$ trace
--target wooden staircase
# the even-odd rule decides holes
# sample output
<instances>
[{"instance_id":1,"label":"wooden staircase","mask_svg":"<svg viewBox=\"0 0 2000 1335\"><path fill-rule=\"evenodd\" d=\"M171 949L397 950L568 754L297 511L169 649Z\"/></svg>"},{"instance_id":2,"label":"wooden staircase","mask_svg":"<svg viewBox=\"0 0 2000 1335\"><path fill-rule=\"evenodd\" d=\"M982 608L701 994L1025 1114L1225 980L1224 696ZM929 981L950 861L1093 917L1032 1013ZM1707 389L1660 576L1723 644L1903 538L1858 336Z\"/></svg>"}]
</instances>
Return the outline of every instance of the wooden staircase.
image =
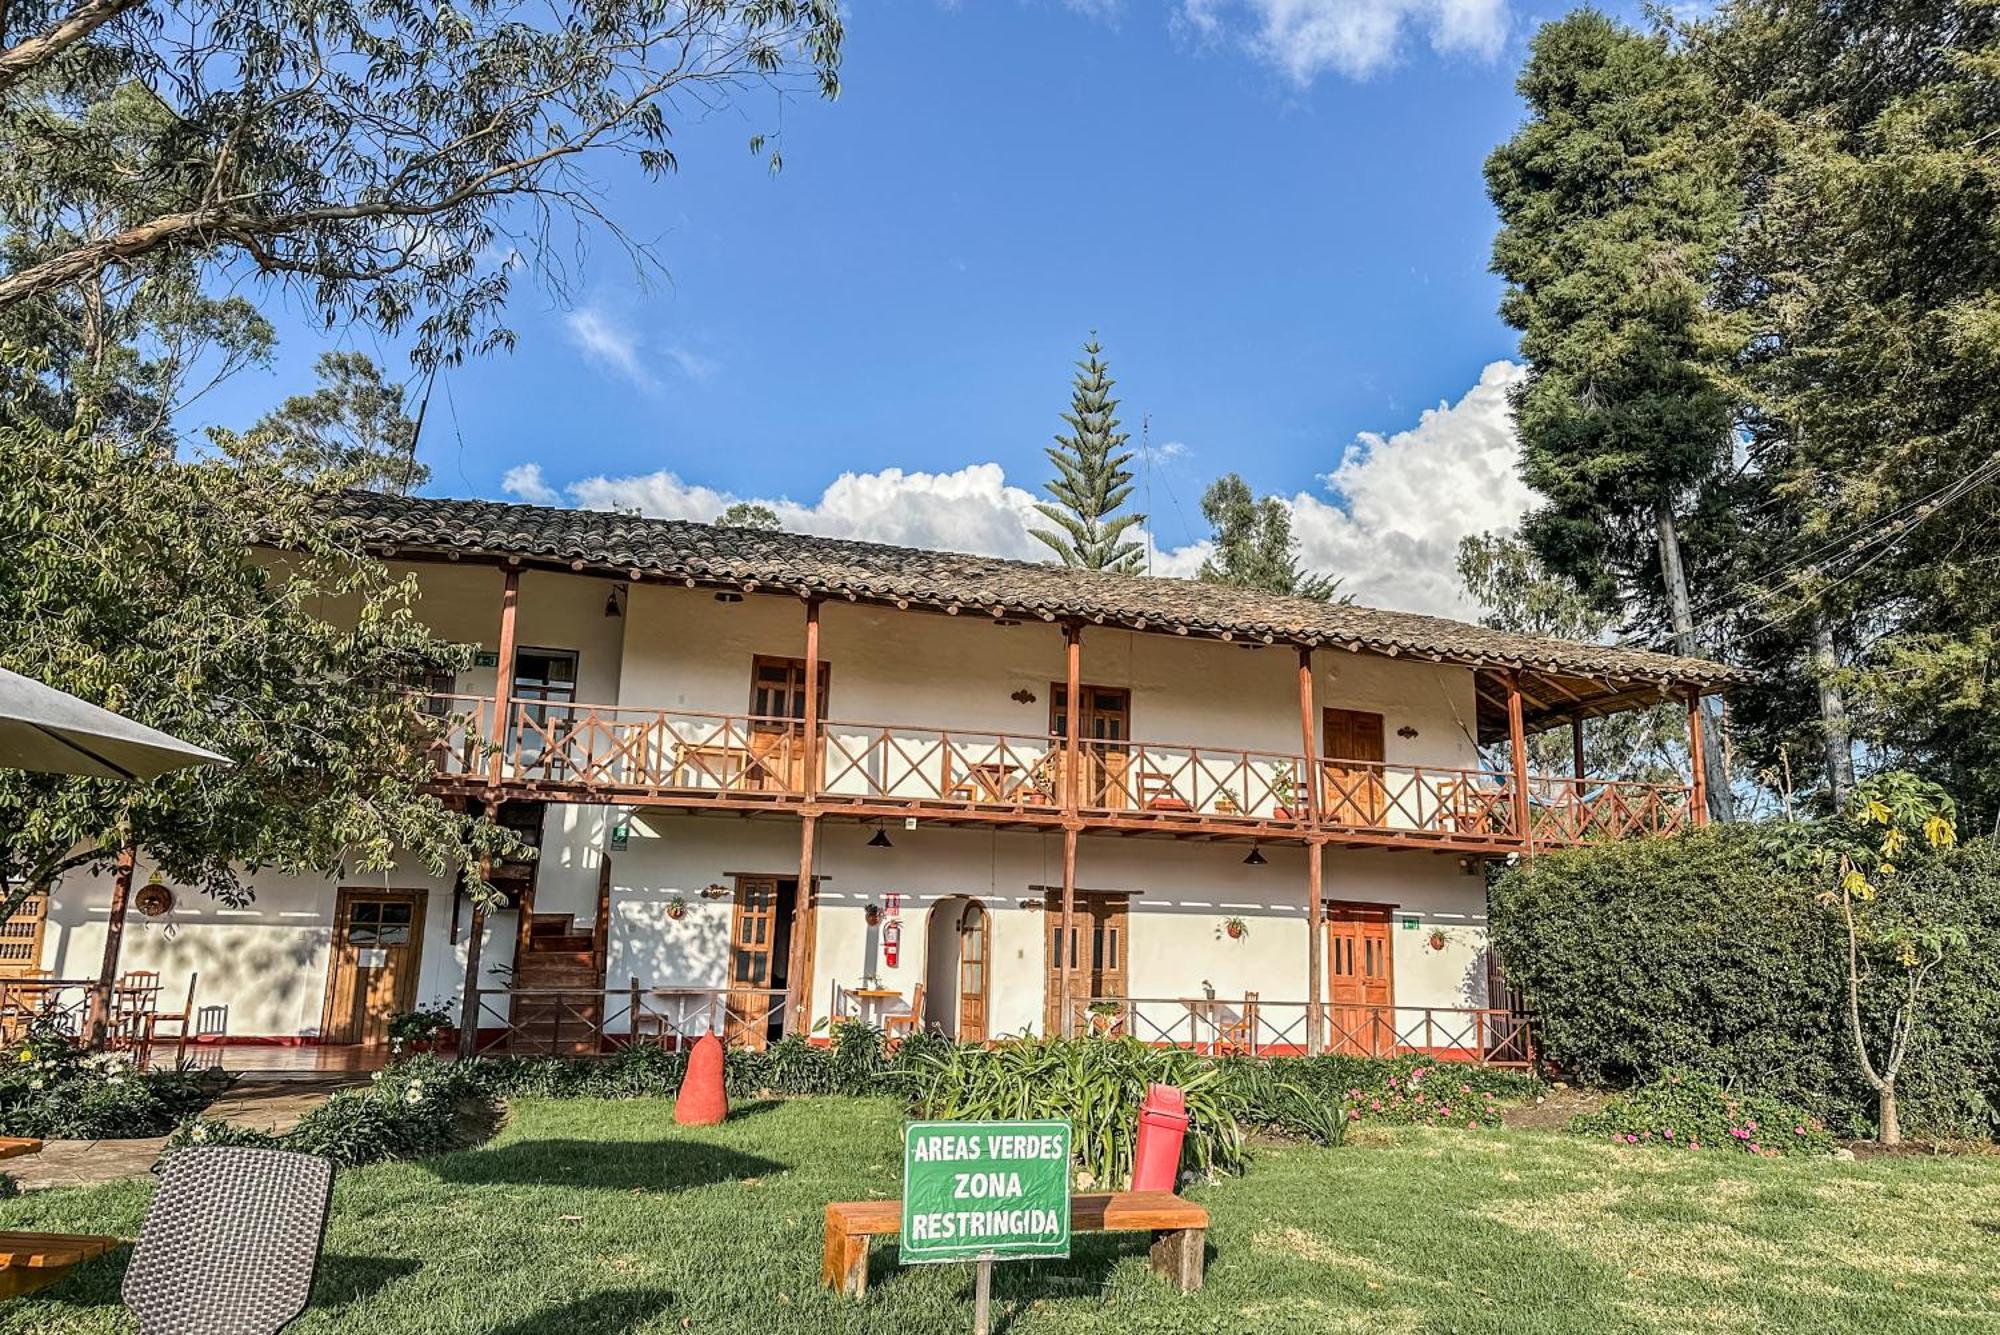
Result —
<instances>
[{"instance_id":1,"label":"wooden staircase","mask_svg":"<svg viewBox=\"0 0 2000 1335\"><path fill-rule=\"evenodd\" d=\"M576 928L573 914L535 914L530 907L524 914L525 932L517 945L514 986L525 991L560 989L576 994L571 996L517 996L512 1000L515 1031L509 1044L513 1050L558 1055L584 1055L598 1053L604 1018L604 958L596 933Z\"/></svg>"}]
</instances>

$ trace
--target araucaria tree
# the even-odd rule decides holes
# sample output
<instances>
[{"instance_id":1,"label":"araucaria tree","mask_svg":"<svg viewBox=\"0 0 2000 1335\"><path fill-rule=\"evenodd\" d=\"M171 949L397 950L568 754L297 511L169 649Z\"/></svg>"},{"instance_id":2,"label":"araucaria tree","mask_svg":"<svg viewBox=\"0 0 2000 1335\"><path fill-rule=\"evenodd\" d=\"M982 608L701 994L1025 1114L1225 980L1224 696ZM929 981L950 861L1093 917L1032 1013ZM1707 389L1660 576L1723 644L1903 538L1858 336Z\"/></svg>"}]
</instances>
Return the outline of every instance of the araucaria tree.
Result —
<instances>
[{"instance_id":1,"label":"araucaria tree","mask_svg":"<svg viewBox=\"0 0 2000 1335\"><path fill-rule=\"evenodd\" d=\"M1197 575L1202 581L1326 601L1345 601L1339 593L1339 577L1300 570L1299 546L1293 532L1290 509L1276 496L1255 497L1245 480L1232 472L1212 483L1202 497L1201 510L1212 529L1213 555L1205 559Z\"/></svg>"},{"instance_id":2,"label":"araucaria tree","mask_svg":"<svg viewBox=\"0 0 2000 1335\"><path fill-rule=\"evenodd\" d=\"M12 397L0 405L0 664L223 754L231 765L182 771L141 785L0 771L0 915L71 869L108 866L128 850L171 879L235 903L247 897L244 875L262 868L331 875L419 864L439 876L460 872L478 889L482 857L520 849L497 825L448 808L431 791L430 730L404 688L464 662L468 650L437 640L413 616L414 590L327 521L322 493L297 484L260 440L219 435L213 456L192 463L81 425L59 431Z\"/></svg>"},{"instance_id":3,"label":"araucaria tree","mask_svg":"<svg viewBox=\"0 0 2000 1335\"><path fill-rule=\"evenodd\" d=\"M1037 502L1036 509L1056 527L1030 530L1067 566L1135 574L1143 568L1143 547L1124 536L1143 521L1144 515L1119 512L1132 491L1133 475L1126 467L1134 455L1124 448L1130 437L1119 430L1114 384L1094 333L1084 346L1084 359L1077 363L1070 410L1062 415L1069 434L1057 434L1054 445L1044 450L1057 472L1045 488L1053 502Z\"/></svg>"},{"instance_id":4,"label":"araucaria tree","mask_svg":"<svg viewBox=\"0 0 2000 1335\"><path fill-rule=\"evenodd\" d=\"M1684 538L1692 518L1698 524L1727 478L1732 446L1732 401L1717 382L1732 334L1704 305L1719 247L1735 220L1736 201L1705 132L1711 95L1696 71L1661 39L1636 33L1593 11L1580 11L1538 31L1519 85L1530 119L1486 164L1487 187L1504 225L1494 246L1494 268L1509 282L1501 313L1518 330L1529 373L1512 400L1523 451L1523 476L1546 502L1527 517L1522 533L1539 558L1631 629L1690 656L1706 652L1689 591L1703 552ZM1722 745L1710 736L1707 787L1713 815L1726 819L1732 808Z\"/></svg>"},{"instance_id":5,"label":"araucaria tree","mask_svg":"<svg viewBox=\"0 0 2000 1335\"><path fill-rule=\"evenodd\" d=\"M623 154L656 178L677 168L672 132L680 118L710 116L737 94L766 90L773 115L791 88L835 94L843 28L837 0L597 0L555 7L344 0L218 0L13 0L0 7L0 142L22 181L61 193L31 232L11 228L0 251L0 315L24 303L50 300L109 271L138 282L175 263L283 279L331 325L363 320L392 333L412 327L419 365L509 342L498 315L518 266L537 268L560 285L579 230L610 228L591 162ZM119 97L135 104L101 154L74 158L75 129ZM779 147L753 135L751 147L779 165Z\"/></svg>"}]
</instances>

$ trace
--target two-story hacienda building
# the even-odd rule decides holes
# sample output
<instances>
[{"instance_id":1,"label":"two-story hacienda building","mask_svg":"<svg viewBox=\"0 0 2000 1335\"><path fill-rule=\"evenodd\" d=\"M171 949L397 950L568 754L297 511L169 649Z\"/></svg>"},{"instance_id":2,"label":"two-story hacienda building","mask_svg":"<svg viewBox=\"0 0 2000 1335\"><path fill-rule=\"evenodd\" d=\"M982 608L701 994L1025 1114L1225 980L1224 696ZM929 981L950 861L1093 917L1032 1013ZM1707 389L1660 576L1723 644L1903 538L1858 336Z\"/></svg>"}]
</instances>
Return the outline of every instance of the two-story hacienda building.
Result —
<instances>
[{"instance_id":1,"label":"two-story hacienda building","mask_svg":"<svg viewBox=\"0 0 2000 1335\"><path fill-rule=\"evenodd\" d=\"M1530 1041L1485 945L1485 862L1585 840L1668 835L1702 819L1699 783L1659 785L1525 770L1526 734L1722 689L1732 670L1713 663L1505 633L1451 621L1187 582L590 511L352 494L341 518L422 587L421 615L443 636L478 646L477 666L431 690L440 791L495 812L540 847L537 861L494 869L509 906L491 914L419 869L328 881L259 877L254 904L236 910L185 892L159 917L130 916L123 967L159 971L168 996L198 972L197 1029L209 1039L373 1044L394 1011L434 1001L471 1020L468 1043L582 1050L717 1030L752 1044L846 1014L973 1039L1072 1029L1263 1050L1414 1048L1520 1061ZM34 955L57 977L94 977L106 934L106 885L75 875L54 888ZM1484 766L1481 747L1511 741L1509 764Z\"/></svg>"}]
</instances>

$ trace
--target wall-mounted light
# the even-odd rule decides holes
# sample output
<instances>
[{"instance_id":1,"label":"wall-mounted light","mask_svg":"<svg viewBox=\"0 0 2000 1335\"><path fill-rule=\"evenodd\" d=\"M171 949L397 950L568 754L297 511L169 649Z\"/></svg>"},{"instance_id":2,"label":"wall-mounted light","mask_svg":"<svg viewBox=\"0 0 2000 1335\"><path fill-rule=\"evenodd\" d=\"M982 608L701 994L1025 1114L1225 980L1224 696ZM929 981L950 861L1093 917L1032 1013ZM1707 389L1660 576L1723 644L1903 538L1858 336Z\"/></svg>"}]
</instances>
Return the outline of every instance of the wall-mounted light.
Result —
<instances>
[{"instance_id":1,"label":"wall-mounted light","mask_svg":"<svg viewBox=\"0 0 2000 1335\"><path fill-rule=\"evenodd\" d=\"M1267 865L1267 860L1254 842L1252 848L1247 856L1242 861L1244 866L1262 866Z\"/></svg>"},{"instance_id":2,"label":"wall-mounted light","mask_svg":"<svg viewBox=\"0 0 2000 1335\"><path fill-rule=\"evenodd\" d=\"M1017 703L1026 705L1035 704L1037 697L1034 692L1025 688L1021 688L1012 693L1010 698Z\"/></svg>"},{"instance_id":3,"label":"wall-mounted light","mask_svg":"<svg viewBox=\"0 0 2000 1335\"><path fill-rule=\"evenodd\" d=\"M721 591L714 594L714 600L720 603L731 604L743 602L743 594L732 591Z\"/></svg>"},{"instance_id":4,"label":"wall-mounted light","mask_svg":"<svg viewBox=\"0 0 2000 1335\"><path fill-rule=\"evenodd\" d=\"M1397 735L1405 740L1418 738L1419 734L1418 730L1414 727L1406 724L1397 730Z\"/></svg>"},{"instance_id":5,"label":"wall-mounted light","mask_svg":"<svg viewBox=\"0 0 2000 1335\"><path fill-rule=\"evenodd\" d=\"M620 583L614 583L607 597L604 612L605 618L618 618L623 616L623 599L627 592L627 585Z\"/></svg>"}]
</instances>

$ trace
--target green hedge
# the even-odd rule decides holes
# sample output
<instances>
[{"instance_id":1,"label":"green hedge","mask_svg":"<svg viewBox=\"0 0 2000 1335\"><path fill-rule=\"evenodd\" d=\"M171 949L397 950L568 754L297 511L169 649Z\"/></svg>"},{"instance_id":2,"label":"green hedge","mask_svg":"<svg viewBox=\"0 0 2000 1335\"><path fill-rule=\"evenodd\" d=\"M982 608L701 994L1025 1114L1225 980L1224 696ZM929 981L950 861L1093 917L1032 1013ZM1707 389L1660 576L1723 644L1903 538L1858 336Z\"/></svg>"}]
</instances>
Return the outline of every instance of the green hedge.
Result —
<instances>
[{"instance_id":1,"label":"green hedge","mask_svg":"<svg viewBox=\"0 0 2000 1335\"><path fill-rule=\"evenodd\" d=\"M213 1119L193 1118L179 1127L170 1138L165 1152L192 1145L221 1145L284 1149L324 1157L346 1167L393 1159L414 1159L464 1147L482 1140L495 1123L493 1101L473 1065L448 1064L431 1057L418 1057L384 1068L367 1087L339 1091L307 1114L288 1132L273 1134Z\"/></svg>"},{"instance_id":2,"label":"green hedge","mask_svg":"<svg viewBox=\"0 0 2000 1335\"><path fill-rule=\"evenodd\" d=\"M89 1054L69 1035L48 1024L38 1024L0 1056L0 1135L46 1139L131 1139L165 1135L187 1116L209 1103L222 1082L217 1078L176 1071L137 1071L128 1056L120 1053Z\"/></svg>"},{"instance_id":3,"label":"green hedge","mask_svg":"<svg viewBox=\"0 0 2000 1335\"><path fill-rule=\"evenodd\" d=\"M1493 887L1490 938L1536 1012L1538 1049L1561 1071L1582 1083L1621 1087L1657 1080L1672 1070L1701 1074L1725 1086L1798 1104L1845 1135L1868 1133L1875 1107L1851 1051L1845 1019L1842 929L1814 886L1777 865L1756 828L1730 825L1666 840L1640 840L1544 854L1504 874ZM1899 1086L1904 1129L1928 1135L1990 1135L2000 1123L2000 921L2000 848L1981 840L1904 874L1920 880L1928 910L1965 928L1974 947L1952 958L1930 984L1925 1015ZM1879 1034L1887 1016L1872 1010L1867 1021Z\"/></svg>"},{"instance_id":4,"label":"green hedge","mask_svg":"<svg viewBox=\"0 0 2000 1335\"><path fill-rule=\"evenodd\" d=\"M1602 1111L1574 1118L1570 1129L1580 1134L1609 1137L1617 1145L1689 1151L1733 1151L1768 1157L1824 1156L1837 1147L1822 1123L1799 1106L1765 1096L1732 1094L1709 1077L1674 1072L1612 1100Z\"/></svg>"}]
</instances>

